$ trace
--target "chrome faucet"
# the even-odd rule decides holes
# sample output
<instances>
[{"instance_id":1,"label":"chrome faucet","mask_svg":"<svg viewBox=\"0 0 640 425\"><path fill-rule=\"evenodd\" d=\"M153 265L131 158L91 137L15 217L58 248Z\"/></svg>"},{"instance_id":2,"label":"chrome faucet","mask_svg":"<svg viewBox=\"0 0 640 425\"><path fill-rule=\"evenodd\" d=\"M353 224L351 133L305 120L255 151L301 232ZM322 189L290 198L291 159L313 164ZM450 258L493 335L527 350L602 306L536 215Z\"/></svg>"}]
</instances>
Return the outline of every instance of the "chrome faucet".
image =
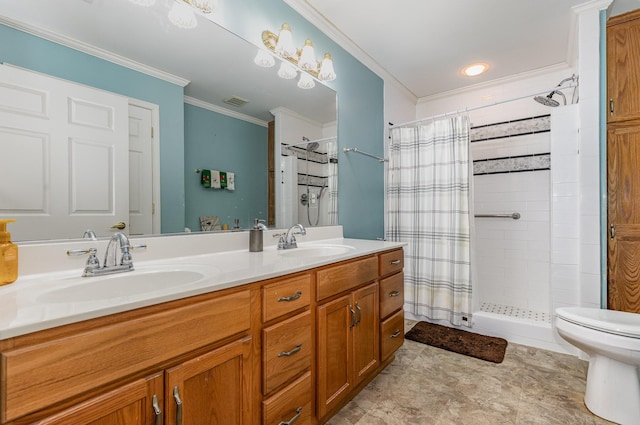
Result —
<instances>
[{"instance_id":1,"label":"chrome faucet","mask_svg":"<svg viewBox=\"0 0 640 425\"><path fill-rule=\"evenodd\" d=\"M66 255L73 256L85 254L89 254L82 276L85 277L97 276L109 274L125 272L134 270L130 249L133 249L128 238L125 234L118 232L111 237L106 249L103 265L101 267L97 255L97 248L68 250ZM121 252L121 257L119 263L117 260L117 249L119 248ZM139 245L134 248L146 248L146 245Z\"/></svg>"},{"instance_id":2,"label":"chrome faucet","mask_svg":"<svg viewBox=\"0 0 640 425\"><path fill-rule=\"evenodd\" d=\"M306 235L306 230L302 224L294 224L285 234L281 235L278 244L278 249L286 249L297 248L297 242L293 230L297 228L300 230L297 234Z\"/></svg>"}]
</instances>

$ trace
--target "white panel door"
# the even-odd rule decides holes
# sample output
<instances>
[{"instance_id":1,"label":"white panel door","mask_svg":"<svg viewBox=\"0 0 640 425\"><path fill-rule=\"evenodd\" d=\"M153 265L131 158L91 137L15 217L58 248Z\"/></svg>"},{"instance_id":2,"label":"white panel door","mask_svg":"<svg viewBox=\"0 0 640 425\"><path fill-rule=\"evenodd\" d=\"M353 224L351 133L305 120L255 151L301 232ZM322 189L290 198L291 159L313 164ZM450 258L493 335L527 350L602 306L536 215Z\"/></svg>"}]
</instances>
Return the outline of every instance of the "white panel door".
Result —
<instances>
[{"instance_id":1,"label":"white panel door","mask_svg":"<svg viewBox=\"0 0 640 425\"><path fill-rule=\"evenodd\" d=\"M129 104L129 231L131 235L153 234L153 169L152 153L153 155L152 113L151 109Z\"/></svg>"},{"instance_id":2,"label":"white panel door","mask_svg":"<svg viewBox=\"0 0 640 425\"><path fill-rule=\"evenodd\" d=\"M86 229L93 229L98 236L107 236L113 233L112 225L121 221L127 223L129 210L128 182L129 178L128 153L128 102L125 97L6 65L0 65L0 183L0 216L18 219L10 228L14 240L24 240L81 237Z\"/></svg>"}]
</instances>

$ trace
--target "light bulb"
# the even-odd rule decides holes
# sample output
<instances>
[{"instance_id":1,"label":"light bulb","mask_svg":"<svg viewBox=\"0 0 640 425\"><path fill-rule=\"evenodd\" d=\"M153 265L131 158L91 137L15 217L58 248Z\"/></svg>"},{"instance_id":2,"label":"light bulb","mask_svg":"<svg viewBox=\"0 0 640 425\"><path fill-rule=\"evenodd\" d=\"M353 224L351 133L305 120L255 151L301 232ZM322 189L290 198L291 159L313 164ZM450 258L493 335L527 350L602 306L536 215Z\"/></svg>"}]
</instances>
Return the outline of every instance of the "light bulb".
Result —
<instances>
[{"instance_id":1,"label":"light bulb","mask_svg":"<svg viewBox=\"0 0 640 425\"><path fill-rule=\"evenodd\" d=\"M254 63L259 66L267 68L272 67L275 65L275 58L270 54L264 50L260 49L259 49L257 54L255 58L254 59Z\"/></svg>"},{"instance_id":2,"label":"light bulb","mask_svg":"<svg viewBox=\"0 0 640 425\"><path fill-rule=\"evenodd\" d=\"M302 89L311 89L315 87L315 83L313 79L310 75L303 72L301 72L299 81L298 82L297 86Z\"/></svg>"},{"instance_id":3,"label":"light bulb","mask_svg":"<svg viewBox=\"0 0 640 425\"><path fill-rule=\"evenodd\" d=\"M290 28L288 24L284 23L280 31L275 49L276 53L283 57L290 58L295 58L297 54L296 49L293 43L292 36Z\"/></svg>"},{"instance_id":4,"label":"light bulb","mask_svg":"<svg viewBox=\"0 0 640 425\"><path fill-rule=\"evenodd\" d=\"M197 25L197 21L192 9L187 3L181 2L174 2L172 7L168 15L169 20L175 25L180 28L189 29L195 28Z\"/></svg>"},{"instance_id":5,"label":"light bulb","mask_svg":"<svg viewBox=\"0 0 640 425\"><path fill-rule=\"evenodd\" d=\"M332 81L336 79L336 75L334 71L333 62L330 53L325 53L324 57L321 63L320 70L318 77L321 81Z\"/></svg>"},{"instance_id":6,"label":"light bulb","mask_svg":"<svg viewBox=\"0 0 640 425\"><path fill-rule=\"evenodd\" d=\"M315 54L313 46L311 40L307 39L303 48L302 49L299 60L298 65L301 69L309 71L317 71L318 65L315 58Z\"/></svg>"},{"instance_id":7,"label":"light bulb","mask_svg":"<svg viewBox=\"0 0 640 425\"><path fill-rule=\"evenodd\" d=\"M297 71L295 67L291 64L287 62L282 62L280 67L278 71L278 76L284 79L292 79L296 77L297 75Z\"/></svg>"}]
</instances>

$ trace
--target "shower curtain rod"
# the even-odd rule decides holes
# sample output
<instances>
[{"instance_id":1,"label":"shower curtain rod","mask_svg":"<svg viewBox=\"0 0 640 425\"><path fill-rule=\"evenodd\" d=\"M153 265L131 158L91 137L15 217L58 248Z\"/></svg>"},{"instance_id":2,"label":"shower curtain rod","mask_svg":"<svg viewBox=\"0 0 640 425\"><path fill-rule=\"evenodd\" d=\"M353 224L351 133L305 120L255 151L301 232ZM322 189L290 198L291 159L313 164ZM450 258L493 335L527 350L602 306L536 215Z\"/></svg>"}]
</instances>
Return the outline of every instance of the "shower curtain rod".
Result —
<instances>
[{"instance_id":1,"label":"shower curtain rod","mask_svg":"<svg viewBox=\"0 0 640 425\"><path fill-rule=\"evenodd\" d=\"M319 143L326 142L328 141L337 139L337 135L332 137L322 138L321 139L309 140L305 137L302 142L293 144L288 144L289 147L296 147L300 146L305 145L305 146L311 143L317 142Z\"/></svg>"},{"instance_id":2,"label":"shower curtain rod","mask_svg":"<svg viewBox=\"0 0 640 425\"><path fill-rule=\"evenodd\" d=\"M444 118L451 115L457 115L463 113L481 109L488 107L510 102L527 98L538 95L561 90L578 87L578 84L573 84L573 83L566 86L557 86L553 88L539 91L525 95L511 98L486 104L469 107L441 114L437 114L416 120L406 122L396 125L389 123L390 127L397 128L403 127L421 122L440 118Z\"/></svg>"}]
</instances>

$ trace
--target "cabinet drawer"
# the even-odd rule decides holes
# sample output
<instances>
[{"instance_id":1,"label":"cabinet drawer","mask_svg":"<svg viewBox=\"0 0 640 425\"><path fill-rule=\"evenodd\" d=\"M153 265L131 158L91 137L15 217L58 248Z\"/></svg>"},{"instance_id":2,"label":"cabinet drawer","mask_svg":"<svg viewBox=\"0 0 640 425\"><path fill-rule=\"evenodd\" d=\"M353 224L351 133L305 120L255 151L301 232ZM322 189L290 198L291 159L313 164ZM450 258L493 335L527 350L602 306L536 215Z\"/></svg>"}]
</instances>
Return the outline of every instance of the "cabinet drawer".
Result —
<instances>
[{"instance_id":1,"label":"cabinet drawer","mask_svg":"<svg viewBox=\"0 0 640 425\"><path fill-rule=\"evenodd\" d=\"M378 275L378 258L374 256L353 261L321 270L317 272L317 299L320 300L351 289L367 282L375 280Z\"/></svg>"},{"instance_id":2,"label":"cabinet drawer","mask_svg":"<svg viewBox=\"0 0 640 425\"><path fill-rule=\"evenodd\" d=\"M278 425L282 423L295 423L295 425L306 425L311 424L311 412L312 388L311 373L308 372L281 391L263 402L263 425ZM292 421L296 416L296 420Z\"/></svg>"},{"instance_id":3,"label":"cabinet drawer","mask_svg":"<svg viewBox=\"0 0 640 425\"><path fill-rule=\"evenodd\" d=\"M311 312L307 311L289 319L269 327L263 330L263 391L265 396L292 378L311 366L311 342L312 338L311 329Z\"/></svg>"},{"instance_id":4,"label":"cabinet drawer","mask_svg":"<svg viewBox=\"0 0 640 425\"><path fill-rule=\"evenodd\" d=\"M404 311L400 310L386 320L381 323L381 357L383 360L387 358L397 350L404 343Z\"/></svg>"},{"instance_id":5,"label":"cabinet drawer","mask_svg":"<svg viewBox=\"0 0 640 425\"><path fill-rule=\"evenodd\" d=\"M250 292L246 290L145 316L136 319L115 323L88 331L23 348L2 352L0 360L1 392L4 398L1 421L9 421L108 383L241 332L248 330L250 326Z\"/></svg>"},{"instance_id":6,"label":"cabinet drawer","mask_svg":"<svg viewBox=\"0 0 640 425\"><path fill-rule=\"evenodd\" d=\"M380 292L379 296L380 302L380 317L384 318L402 307L404 303L403 288L404 290L404 274L400 272L384 279L380 280Z\"/></svg>"},{"instance_id":7,"label":"cabinet drawer","mask_svg":"<svg viewBox=\"0 0 640 425\"><path fill-rule=\"evenodd\" d=\"M309 305L310 301L311 282L311 278L308 274L306 275L290 278L270 284L264 286L262 291L263 313L263 321L266 322L298 309Z\"/></svg>"},{"instance_id":8,"label":"cabinet drawer","mask_svg":"<svg viewBox=\"0 0 640 425\"><path fill-rule=\"evenodd\" d=\"M403 249L396 250L380 254L380 276L384 276L402 270L404 266L404 253Z\"/></svg>"}]
</instances>

